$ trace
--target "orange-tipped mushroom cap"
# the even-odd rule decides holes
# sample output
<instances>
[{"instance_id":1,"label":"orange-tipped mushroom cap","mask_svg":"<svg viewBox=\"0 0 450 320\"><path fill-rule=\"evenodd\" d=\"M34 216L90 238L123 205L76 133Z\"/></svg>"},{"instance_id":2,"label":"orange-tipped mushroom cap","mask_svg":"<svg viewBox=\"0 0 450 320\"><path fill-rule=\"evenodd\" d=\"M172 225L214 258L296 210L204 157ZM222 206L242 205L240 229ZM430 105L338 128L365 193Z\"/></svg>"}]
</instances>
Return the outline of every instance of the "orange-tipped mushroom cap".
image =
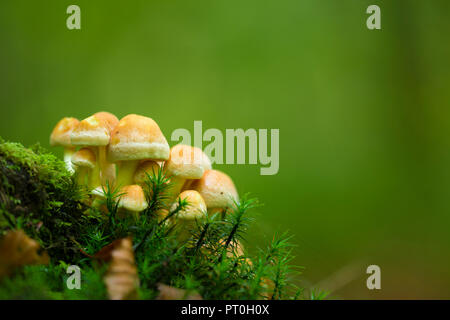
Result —
<instances>
[{"instance_id":1,"label":"orange-tipped mushroom cap","mask_svg":"<svg viewBox=\"0 0 450 320\"><path fill-rule=\"evenodd\" d=\"M71 139L71 135L72 131L76 128L80 121L78 119L70 117L65 117L59 121L54 128L51 134L50 139L50 146L57 146L70 147L72 146Z\"/></svg>"},{"instance_id":2,"label":"orange-tipped mushroom cap","mask_svg":"<svg viewBox=\"0 0 450 320\"><path fill-rule=\"evenodd\" d=\"M169 160L165 164L165 168L168 174L181 178L186 179L200 179L205 171L211 169L211 162L207 155L200 149L196 147L194 147L187 145L179 144L171 148L170 152L170 156Z\"/></svg>"},{"instance_id":3,"label":"orange-tipped mushroom cap","mask_svg":"<svg viewBox=\"0 0 450 320\"><path fill-rule=\"evenodd\" d=\"M82 148L73 154L71 160L73 164L79 167L86 167L92 169L95 167L96 163L96 157L94 153L88 148Z\"/></svg>"},{"instance_id":4,"label":"orange-tipped mushroom cap","mask_svg":"<svg viewBox=\"0 0 450 320\"><path fill-rule=\"evenodd\" d=\"M144 192L142 188L138 185L129 185L121 188L119 194L120 194L119 207L123 208L127 210L135 212L139 212L145 210L148 206Z\"/></svg>"},{"instance_id":5,"label":"orange-tipped mushroom cap","mask_svg":"<svg viewBox=\"0 0 450 320\"><path fill-rule=\"evenodd\" d=\"M113 130L108 148L108 154L109 160L113 162L149 159L158 160L168 160L170 150L167 141L156 122L150 118L134 114L130 114L121 119L115 129Z\"/></svg>"},{"instance_id":6,"label":"orange-tipped mushroom cap","mask_svg":"<svg viewBox=\"0 0 450 320\"><path fill-rule=\"evenodd\" d=\"M105 112L99 112L81 121L78 125L73 131L71 135L71 141L73 145L96 146L104 146L108 145L110 138L110 134L113 129L118 122L118 119L113 115L109 113Z\"/></svg>"},{"instance_id":7,"label":"orange-tipped mushroom cap","mask_svg":"<svg viewBox=\"0 0 450 320\"><path fill-rule=\"evenodd\" d=\"M95 116L105 122L106 125L109 132L112 132L117 125L119 121L119 119L113 114L108 112L102 111L94 114L94 116Z\"/></svg>"},{"instance_id":8,"label":"orange-tipped mushroom cap","mask_svg":"<svg viewBox=\"0 0 450 320\"><path fill-rule=\"evenodd\" d=\"M204 200L200 194L196 191L192 190L186 190L179 195L176 202L172 206L172 212L178 204L178 199L185 200L188 202L188 205L177 213L177 219L190 220L198 219L204 217L207 209L206 204Z\"/></svg>"},{"instance_id":9,"label":"orange-tipped mushroom cap","mask_svg":"<svg viewBox=\"0 0 450 320\"><path fill-rule=\"evenodd\" d=\"M205 201L208 209L234 207L234 201L238 201L239 199L238 193L232 180L229 176L222 172L217 170L206 170L201 179L195 180L189 185L190 189L198 191Z\"/></svg>"}]
</instances>

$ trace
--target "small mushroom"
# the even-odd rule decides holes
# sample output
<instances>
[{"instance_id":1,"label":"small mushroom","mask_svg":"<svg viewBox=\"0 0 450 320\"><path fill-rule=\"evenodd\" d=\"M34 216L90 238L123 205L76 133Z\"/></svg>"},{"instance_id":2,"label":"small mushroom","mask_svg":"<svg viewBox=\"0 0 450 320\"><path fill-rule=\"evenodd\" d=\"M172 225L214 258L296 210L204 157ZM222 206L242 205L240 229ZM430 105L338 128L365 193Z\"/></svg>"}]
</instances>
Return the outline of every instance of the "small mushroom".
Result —
<instances>
[{"instance_id":1,"label":"small mushroom","mask_svg":"<svg viewBox=\"0 0 450 320\"><path fill-rule=\"evenodd\" d=\"M229 208L235 207L235 202L239 202L239 197L235 186L231 178L223 172L216 170L206 170L201 179L193 180L189 185L189 189L198 191L205 201L207 207L210 214L217 212L224 212Z\"/></svg>"},{"instance_id":2,"label":"small mushroom","mask_svg":"<svg viewBox=\"0 0 450 320\"><path fill-rule=\"evenodd\" d=\"M156 162L152 160L149 160L142 162L138 167L134 175L134 182L137 184L142 186L146 184L146 182L148 179L148 175L152 176L153 174L157 174L160 169L160 165Z\"/></svg>"},{"instance_id":3,"label":"small mushroom","mask_svg":"<svg viewBox=\"0 0 450 320\"><path fill-rule=\"evenodd\" d=\"M230 257L237 256L235 257L240 257L244 255L244 247L240 241L236 240L236 241L230 244L227 251L227 256ZM222 246L223 245L225 245L226 241L225 239L221 241Z\"/></svg>"},{"instance_id":4,"label":"small mushroom","mask_svg":"<svg viewBox=\"0 0 450 320\"><path fill-rule=\"evenodd\" d=\"M190 179L200 179L206 170L211 170L211 162L207 155L199 148L181 144L179 144L171 148L169 160L165 163L164 167L170 179L172 186L172 194L176 197L180 192L186 181Z\"/></svg>"},{"instance_id":5,"label":"small mushroom","mask_svg":"<svg viewBox=\"0 0 450 320\"><path fill-rule=\"evenodd\" d=\"M74 130L79 123L78 119L70 117L65 117L59 121L54 128L51 134L50 139L50 146L60 146L64 147L64 162L66 163L66 167L69 171L73 173L74 171L71 160L72 155L75 151L75 146L71 143L71 139L70 139L72 131Z\"/></svg>"},{"instance_id":6,"label":"small mushroom","mask_svg":"<svg viewBox=\"0 0 450 320\"><path fill-rule=\"evenodd\" d=\"M171 222L175 224L175 229L178 234L178 241L183 242L190 237L191 233L197 226L197 222L201 219L206 218L206 212L207 208L204 200L200 194L196 191L192 190L186 190L179 195L174 203L173 203L170 211L173 212L177 208L179 200L187 200L187 206L182 209L173 217Z\"/></svg>"},{"instance_id":7,"label":"small mushroom","mask_svg":"<svg viewBox=\"0 0 450 320\"><path fill-rule=\"evenodd\" d=\"M144 210L149 206L146 200L145 194L142 188L138 185L127 185L129 186L122 187L119 192L119 202L118 206L121 213L130 213L136 218L140 212Z\"/></svg>"},{"instance_id":8,"label":"small mushroom","mask_svg":"<svg viewBox=\"0 0 450 320\"><path fill-rule=\"evenodd\" d=\"M240 241L236 240L235 240L228 245L226 252L227 257L230 258L242 258L245 254L245 252L244 247ZM212 249L205 245L203 245L202 250L205 254L210 254L212 253ZM224 247L226 243L226 239L224 238L219 241L219 246ZM245 258L245 262L249 265L251 266L252 262L249 258Z\"/></svg>"},{"instance_id":9,"label":"small mushroom","mask_svg":"<svg viewBox=\"0 0 450 320\"><path fill-rule=\"evenodd\" d=\"M106 180L110 180L111 184L114 177L110 176L114 174L115 169L111 168L112 164L108 164L106 158L106 147L109 143L111 132L118 122L118 119L110 113L106 112L99 112L81 121L71 134L71 141L73 145L85 147L90 147L96 156L97 163L92 173L93 181L92 187L95 188L105 184Z\"/></svg>"},{"instance_id":10,"label":"small mushroom","mask_svg":"<svg viewBox=\"0 0 450 320\"><path fill-rule=\"evenodd\" d=\"M260 294L262 300L272 300L275 287L275 285L274 281L266 277L262 277L260 283L260 285L263 289L261 293Z\"/></svg>"},{"instance_id":11,"label":"small mushroom","mask_svg":"<svg viewBox=\"0 0 450 320\"><path fill-rule=\"evenodd\" d=\"M95 168L96 164L96 157L94 153L88 148L82 148L73 154L72 159L72 163L75 167L76 177L78 184L87 186L91 188L91 177L90 172Z\"/></svg>"},{"instance_id":12,"label":"small mushroom","mask_svg":"<svg viewBox=\"0 0 450 320\"><path fill-rule=\"evenodd\" d=\"M226 253L229 258L238 257L236 258L241 258L245 255L245 251L244 247L240 241L236 240L236 241L229 245L229 246ZM245 263L250 266L254 265L250 258L245 258ZM225 240L221 240L221 244L225 244Z\"/></svg>"},{"instance_id":13,"label":"small mushroom","mask_svg":"<svg viewBox=\"0 0 450 320\"><path fill-rule=\"evenodd\" d=\"M167 160L169 157L169 146L166 139L155 121L150 118L134 114L130 114L121 119L115 129L113 130L108 148L108 157L109 161L117 163L119 167L116 183L117 186L126 186L134 183L134 175L141 160Z\"/></svg>"}]
</instances>

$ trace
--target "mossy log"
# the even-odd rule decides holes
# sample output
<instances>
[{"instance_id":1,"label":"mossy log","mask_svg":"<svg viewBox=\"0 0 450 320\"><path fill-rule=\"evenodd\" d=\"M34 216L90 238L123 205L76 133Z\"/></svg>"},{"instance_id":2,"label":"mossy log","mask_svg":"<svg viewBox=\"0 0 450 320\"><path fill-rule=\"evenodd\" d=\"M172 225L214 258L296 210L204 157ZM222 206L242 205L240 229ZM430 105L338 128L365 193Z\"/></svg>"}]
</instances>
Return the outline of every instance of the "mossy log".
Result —
<instances>
[{"instance_id":1,"label":"mossy log","mask_svg":"<svg viewBox=\"0 0 450 320\"><path fill-rule=\"evenodd\" d=\"M22 228L28 234L39 241L41 245L54 259L67 260L79 254L79 250L72 242L80 227L80 223L83 219L83 205L81 201L83 193L74 182L63 161L46 151L38 145L28 148L18 143L6 142L0 139L0 233L4 234L8 229Z\"/></svg>"}]
</instances>

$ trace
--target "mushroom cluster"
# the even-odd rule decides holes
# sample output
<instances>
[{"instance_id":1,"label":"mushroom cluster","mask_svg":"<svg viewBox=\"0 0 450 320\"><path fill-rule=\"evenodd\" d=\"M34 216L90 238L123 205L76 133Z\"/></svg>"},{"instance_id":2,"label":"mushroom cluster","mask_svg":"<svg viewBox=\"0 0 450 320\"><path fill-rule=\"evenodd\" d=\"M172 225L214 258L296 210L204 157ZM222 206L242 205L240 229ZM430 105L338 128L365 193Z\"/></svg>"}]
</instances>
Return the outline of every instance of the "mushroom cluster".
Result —
<instances>
[{"instance_id":1,"label":"mushroom cluster","mask_svg":"<svg viewBox=\"0 0 450 320\"><path fill-rule=\"evenodd\" d=\"M106 186L119 190L118 207L126 213L138 214L149 206L143 189L148 175L162 168L171 185L170 205L174 206L180 200L186 200L189 205L178 214L178 218L187 225L207 214L223 212L232 207L239 199L237 191L231 178L223 172L212 169L211 161L201 149L192 146L179 144L171 148L157 123L151 118L131 113L119 120L115 115L107 112L99 112L81 121L74 118L64 118L57 123L50 137L50 145L64 147L64 160L68 170L74 173L77 183L86 187L94 198L101 199L105 197Z\"/></svg>"}]
</instances>

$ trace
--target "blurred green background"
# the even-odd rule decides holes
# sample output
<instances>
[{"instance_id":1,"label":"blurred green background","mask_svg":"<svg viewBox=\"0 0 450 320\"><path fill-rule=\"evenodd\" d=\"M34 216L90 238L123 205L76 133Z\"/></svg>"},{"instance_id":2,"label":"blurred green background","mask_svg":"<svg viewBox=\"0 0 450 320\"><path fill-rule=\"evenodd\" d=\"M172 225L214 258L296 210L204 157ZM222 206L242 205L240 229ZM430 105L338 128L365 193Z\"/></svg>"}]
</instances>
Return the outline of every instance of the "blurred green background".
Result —
<instances>
[{"instance_id":1,"label":"blurred green background","mask_svg":"<svg viewBox=\"0 0 450 320\"><path fill-rule=\"evenodd\" d=\"M65 116L84 118L99 110L114 112L119 118L129 113L139 113L156 119L167 138L175 128L193 129L193 120L203 120L203 128L280 128L280 172L273 176L261 176L256 165L226 165L216 167L232 175L240 193L251 192L266 205L259 210L257 225L250 230L248 247L251 251L269 239L274 232L288 230L294 235L296 263L305 266L300 284L328 289L334 298L450 298L450 71L450 1L285 0L169 1L130 0L116 3L102 0L44 1L5 0L0 8L0 137L29 145L38 141L48 147L49 134L58 120ZM381 8L382 30L369 31L366 27L366 7L377 3ZM381 266L381 291L367 290L365 269L370 263ZM81 6L81 30L67 30L66 9L71 3Z\"/></svg>"}]
</instances>

